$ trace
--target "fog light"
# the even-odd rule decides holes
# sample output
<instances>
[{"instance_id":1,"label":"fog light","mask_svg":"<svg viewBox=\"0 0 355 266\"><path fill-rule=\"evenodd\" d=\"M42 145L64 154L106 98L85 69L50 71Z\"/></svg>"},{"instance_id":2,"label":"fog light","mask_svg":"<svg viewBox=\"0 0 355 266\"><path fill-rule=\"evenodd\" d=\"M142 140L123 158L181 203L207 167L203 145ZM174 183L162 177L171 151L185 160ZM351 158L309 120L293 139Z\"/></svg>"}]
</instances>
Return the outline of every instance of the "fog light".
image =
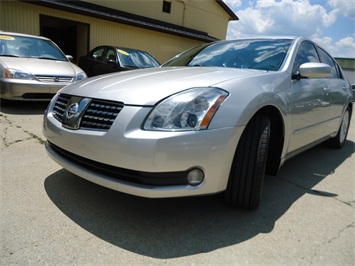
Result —
<instances>
[{"instance_id":1,"label":"fog light","mask_svg":"<svg viewBox=\"0 0 355 266\"><path fill-rule=\"evenodd\" d=\"M187 176L187 180L189 184L189 185L193 186L197 186L197 185L201 184L204 179L204 174L202 170L198 169L194 169L190 170Z\"/></svg>"}]
</instances>

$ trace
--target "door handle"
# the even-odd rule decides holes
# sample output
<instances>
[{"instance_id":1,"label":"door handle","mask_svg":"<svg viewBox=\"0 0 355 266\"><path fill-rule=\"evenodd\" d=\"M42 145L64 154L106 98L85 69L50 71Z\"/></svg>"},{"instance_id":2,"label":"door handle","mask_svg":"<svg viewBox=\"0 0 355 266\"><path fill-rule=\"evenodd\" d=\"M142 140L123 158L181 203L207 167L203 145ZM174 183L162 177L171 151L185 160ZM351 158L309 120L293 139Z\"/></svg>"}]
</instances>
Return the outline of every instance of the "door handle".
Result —
<instances>
[{"instance_id":1,"label":"door handle","mask_svg":"<svg viewBox=\"0 0 355 266\"><path fill-rule=\"evenodd\" d=\"M326 86L323 88L323 92L326 94L328 94L330 90L328 86Z\"/></svg>"}]
</instances>

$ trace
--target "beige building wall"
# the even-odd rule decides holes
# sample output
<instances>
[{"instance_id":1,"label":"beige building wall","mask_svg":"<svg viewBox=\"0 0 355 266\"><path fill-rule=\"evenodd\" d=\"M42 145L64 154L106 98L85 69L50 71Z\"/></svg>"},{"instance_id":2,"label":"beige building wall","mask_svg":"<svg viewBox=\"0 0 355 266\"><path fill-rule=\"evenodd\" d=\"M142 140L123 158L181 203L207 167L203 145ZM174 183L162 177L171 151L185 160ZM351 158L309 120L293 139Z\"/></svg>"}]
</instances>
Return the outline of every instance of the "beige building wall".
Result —
<instances>
[{"instance_id":1,"label":"beige building wall","mask_svg":"<svg viewBox=\"0 0 355 266\"><path fill-rule=\"evenodd\" d=\"M182 26L197 29L201 31L207 32L209 36L212 36L222 40L226 38L227 29L229 20L229 17L226 13L217 2L213 0L208 1L194 0L196 1L189 0L191 1L186 1L186 6L188 7L185 12L184 25Z\"/></svg>"},{"instance_id":2,"label":"beige building wall","mask_svg":"<svg viewBox=\"0 0 355 266\"><path fill-rule=\"evenodd\" d=\"M85 23L90 25L90 36L89 49L103 44L129 47L148 51L162 63L178 53L189 48L202 43L201 41L194 40L155 31L127 25L90 17L44 7L12 0L13 1L0 1L0 30L7 31L17 32L35 35L40 35L40 15L46 15L69 20ZM82 51L78 56L85 55Z\"/></svg>"},{"instance_id":3,"label":"beige building wall","mask_svg":"<svg viewBox=\"0 0 355 266\"><path fill-rule=\"evenodd\" d=\"M108 0L99 2L96 0L84 0L84 2L89 2L95 4L99 4L103 6L146 17L162 21L184 27L198 30L204 32L213 37L220 39L225 39L228 24L230 16L226 12L215 0L165 0L171 3L171 13L162 12L162 6L163 0Z\"/></svg>"}]
</instances>

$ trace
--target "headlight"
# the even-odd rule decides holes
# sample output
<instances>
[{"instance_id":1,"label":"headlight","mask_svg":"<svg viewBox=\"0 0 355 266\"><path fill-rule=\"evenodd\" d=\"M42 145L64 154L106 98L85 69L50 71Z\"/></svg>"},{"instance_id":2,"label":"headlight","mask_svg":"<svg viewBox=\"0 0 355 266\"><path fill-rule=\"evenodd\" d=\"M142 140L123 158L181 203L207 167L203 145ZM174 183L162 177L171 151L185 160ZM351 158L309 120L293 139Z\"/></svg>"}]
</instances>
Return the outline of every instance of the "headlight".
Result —
<instances>
[{"instance_id":1,"label":"headlight","mask_svg":"<svg viewBox=\"0 0 355 266\"><path fill-rule=\"evenodd\" d=\"M29 73L28 72L24 72L20 70L7 68L8 69L4 69L3 76L6 78L16 79L31 80L35 80L35 77Z\"/></svg>"},{"instance_id":2,"label":"headlight","mask_svg":"<svg viewBox=\"0 0 355 266\"><path fill-rule=\"evenodd\" d=\"M222 101L228 96L227 92L218 88L193 88L174 95L173 95L159 103L151 112L148 116L143 127L146 130L174 131L191 130L199 130L207 128L212 118Z\"/></svg>"},{"instance_id":3,"label":"headlight","mask_svg":"<svg viewBox=\"0 0 355 266\"><path fill-rule=\"evenodd\" d=\"M79 81L84 79L87 78L87 75L83 72L80 73L76 75L76 80L74 81Z\"/></svg>"}]
</instances>

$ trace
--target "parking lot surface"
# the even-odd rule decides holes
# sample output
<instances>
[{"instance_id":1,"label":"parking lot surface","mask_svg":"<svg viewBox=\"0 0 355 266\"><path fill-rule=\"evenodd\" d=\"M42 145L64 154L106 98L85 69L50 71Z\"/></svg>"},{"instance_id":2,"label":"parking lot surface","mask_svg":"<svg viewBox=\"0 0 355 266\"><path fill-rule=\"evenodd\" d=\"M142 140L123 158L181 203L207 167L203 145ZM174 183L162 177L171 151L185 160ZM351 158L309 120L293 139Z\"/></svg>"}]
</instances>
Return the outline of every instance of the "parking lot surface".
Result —
<instances>
[{"instance_id":1,"label":"parking lot surface","mask_svg":"<svg viewBox=\"0 0 355 266\"><path fill-rule=\"evenodd\" d=\"M261 204L256 211L246 211L225 206L221 195L172 199L147 199L127 195L101 187L78 177L63 169L48 157L43 144L42 119L47 103L20 103L2 108L0 113L1 127L1 203L1 242L0 265L7 265L257 265L354 265L355 257L355 166L354 150L355 134L355 120L353 116L348 140L342 150L336 150L320 145L293 158L285 163L277 177L266 176Z\"/></svg>"}]
</instances>

